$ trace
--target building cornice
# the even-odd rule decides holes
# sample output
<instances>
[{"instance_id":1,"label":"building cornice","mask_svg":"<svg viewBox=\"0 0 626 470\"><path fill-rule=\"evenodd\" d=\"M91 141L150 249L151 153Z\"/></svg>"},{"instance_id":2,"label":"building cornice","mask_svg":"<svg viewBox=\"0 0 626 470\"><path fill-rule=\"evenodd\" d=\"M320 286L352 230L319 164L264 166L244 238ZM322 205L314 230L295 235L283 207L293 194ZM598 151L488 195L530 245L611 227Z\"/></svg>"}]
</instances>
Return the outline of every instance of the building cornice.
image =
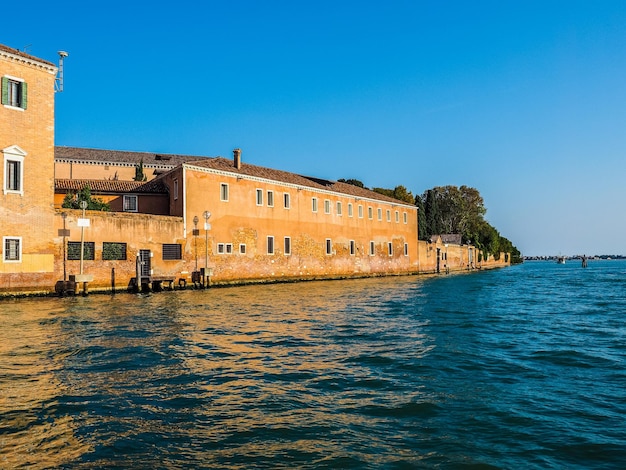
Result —
<instances>
[{"instance_id":1,"label":"building cornice","mask_svg":"<svg viewBox=\"0 0 626 470\"><path fill-rule=\"evenodd\" d=\"M15 54L0 48L0 58L23 65L31 66L47 72L51 74L56 75L57 71L57 67L52 64L42 60L37 59L31 56L25 54L23 55L19 53Z\"/></svg>"},{"instance_id":2,"label":"building cornice","mask_svg":"<svg viewBox=\"0 0 626 470\"><path fill-rule=\"evenodd\" d=\"M314 193L337 196L353 199L356 202L364 201L394 207L402 207L413 210L417 210L417 206L404 203L402 201L394 202L360 196L318 188L275 180L254 176L247 175L210 168L202 167L187 163L182 164L183 169L190 169L201 172L223 176L236 179L237 181L242 180L247 180L262 183L278 184L285 187L292 188L298 191L302 190L306 190Z\"/></svg>"}]
</instances>

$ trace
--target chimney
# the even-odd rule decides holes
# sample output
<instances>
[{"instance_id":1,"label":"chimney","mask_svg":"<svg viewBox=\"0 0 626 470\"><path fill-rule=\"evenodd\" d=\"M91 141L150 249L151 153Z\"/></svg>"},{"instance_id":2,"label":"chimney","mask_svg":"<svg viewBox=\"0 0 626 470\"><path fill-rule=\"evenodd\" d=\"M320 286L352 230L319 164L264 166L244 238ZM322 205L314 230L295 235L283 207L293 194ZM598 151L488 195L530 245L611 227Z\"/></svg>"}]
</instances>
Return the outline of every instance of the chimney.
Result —
<instances>
[{"instance_id":1,"label":"chimney","mask_svg":"<svg viewBox=\"0 0 626 470\"><path fill-rule=\"evenodd\" d=\"M237 170L241 169L241 149L238 148L233 150L234 166Z\"/></svg>"}]
</instances>

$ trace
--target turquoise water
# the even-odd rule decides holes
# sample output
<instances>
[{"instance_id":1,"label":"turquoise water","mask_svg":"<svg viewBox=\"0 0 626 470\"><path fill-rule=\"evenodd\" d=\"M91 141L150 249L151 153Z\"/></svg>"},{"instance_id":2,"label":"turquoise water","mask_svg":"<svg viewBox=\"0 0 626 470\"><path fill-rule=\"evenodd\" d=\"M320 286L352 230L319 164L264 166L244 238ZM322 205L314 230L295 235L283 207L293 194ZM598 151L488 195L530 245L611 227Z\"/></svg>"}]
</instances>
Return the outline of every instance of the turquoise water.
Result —
<instances>
[{"instance_id":1,"label":"turquoise water","mask_svg":"<svg viewBox=\"0 0 626 470\"><path fill-rule=\"evenodd\" d=\"M574 263L531 262L502 270L436 277L408 277L258 286L168 293L6 301L0 302L0 468L201 468L218 469L332 468L605 469L626 467L626 261L591 261L587 270Z\"/></svg>"}]
</instances>

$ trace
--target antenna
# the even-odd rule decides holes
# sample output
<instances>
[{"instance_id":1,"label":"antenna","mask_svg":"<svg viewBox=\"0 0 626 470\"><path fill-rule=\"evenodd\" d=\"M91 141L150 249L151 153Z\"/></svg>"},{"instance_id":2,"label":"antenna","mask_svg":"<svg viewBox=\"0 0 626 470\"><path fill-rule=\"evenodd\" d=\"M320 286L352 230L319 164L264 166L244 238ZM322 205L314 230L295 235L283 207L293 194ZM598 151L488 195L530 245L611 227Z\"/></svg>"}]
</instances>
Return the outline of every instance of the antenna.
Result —
<instances>
[{"instance_id":1,"label":"antenna","mask_svg":"<svg viewBox=\"0 0 626 470\"><path fill-rule=\"evenodd\" d=\"M63 51L58 51L59 59L58 75L55 80L55 92L62 92L63 90L64 77L63 72L64 62L64 58L69 56L68 52Z\"/></svg>"}]
</instances>

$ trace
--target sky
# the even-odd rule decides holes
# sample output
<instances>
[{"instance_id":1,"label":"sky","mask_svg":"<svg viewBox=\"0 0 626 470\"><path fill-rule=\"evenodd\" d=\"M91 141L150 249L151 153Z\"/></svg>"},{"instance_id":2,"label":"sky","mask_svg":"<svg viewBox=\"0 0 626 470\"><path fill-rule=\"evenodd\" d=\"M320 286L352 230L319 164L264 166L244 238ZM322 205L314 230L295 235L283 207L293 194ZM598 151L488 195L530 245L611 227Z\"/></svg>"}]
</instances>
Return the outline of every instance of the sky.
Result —
<instances>
[{"instance_id":1,"label":"sky","mask_svg":"<svg viewBox=\"0 0 626 470\"><path fill-rule=\"evenodd\" d=\"M69 52L64 69L64 92L56 94L55 145L176 154L231 157L233 148L241 148L244 162L327 179L356 178L370 188L404 186L415 195L439 185L470 186L479 190L487 207L486 219L525 255L626 254L626 215L621 211L626 199L626 1L400 1L189 0L140 2L70 0L33 5L24 21L5 22L0 32L0 42L57 64L59 49Z\"/></svg>"}]
</instances>

